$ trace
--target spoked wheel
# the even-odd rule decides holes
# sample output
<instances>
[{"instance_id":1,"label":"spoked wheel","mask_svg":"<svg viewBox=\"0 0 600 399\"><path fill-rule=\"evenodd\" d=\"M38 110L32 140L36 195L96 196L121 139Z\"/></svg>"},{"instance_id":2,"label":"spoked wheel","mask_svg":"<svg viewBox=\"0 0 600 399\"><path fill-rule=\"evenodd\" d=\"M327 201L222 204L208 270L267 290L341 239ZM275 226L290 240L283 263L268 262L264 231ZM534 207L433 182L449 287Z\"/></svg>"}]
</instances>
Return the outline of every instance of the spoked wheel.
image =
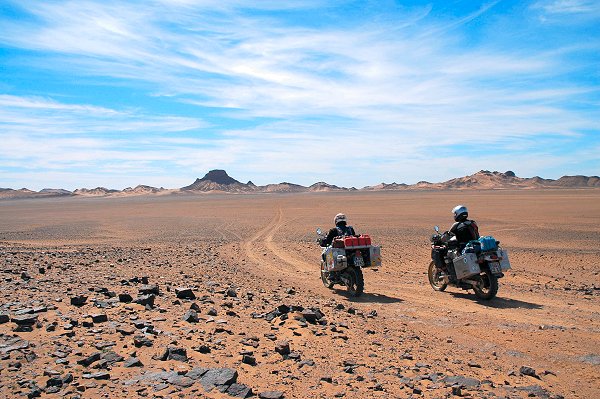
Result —
<instances>
[{"instance_id":1,"label":"spoked wheel","mask_svg":"<svg viewBox=\"0 0 600 399\"><path fill-rule=\"evenodd\" d=\"M348 280L346 286L348 291L351 295L355 297L359 297L363 293L364 289L364 279L361 268L349 267L342 273L345 273Z\"/></svg>"},{"instance_id":2,"label":"spoked wheel","mask_svg":"<svg viewBox=\"0 0 600 399\"><path fill-rule=\"evenodd\" d=\"M333 289L334 283L330 282L328 277L329 273L325 271L325 262L321 260L321 265L320 269L321 279L324 286L329 289Z\"/></svg>"},{"instance_id":3,"label":"spoked wheel","mask_svg":"<svg viewBox=\"0 0 600 399\"><path fill-rule=\"evenodd\" d=\"M444 291L447 287L447 285L444 281L442 274L442 270L437 267L436 264L432 261L429 266L428 271L428 276L430 284L435 291Z\"/></svg>"},{"instance_id":4,"label":"spoked wheel","mask_svg":"<svg viewBox=\"0 0 600 399\"><path fill-rule=\"evenodd\" d=\"M485 270L487 271L481 273L479 277L480 277L478 284L473 287L476 296L481 299L489 300L495 297L497 293L498 289L498 281L497 277L492 274L489 270Z\"/></svg>"}]
</instances>

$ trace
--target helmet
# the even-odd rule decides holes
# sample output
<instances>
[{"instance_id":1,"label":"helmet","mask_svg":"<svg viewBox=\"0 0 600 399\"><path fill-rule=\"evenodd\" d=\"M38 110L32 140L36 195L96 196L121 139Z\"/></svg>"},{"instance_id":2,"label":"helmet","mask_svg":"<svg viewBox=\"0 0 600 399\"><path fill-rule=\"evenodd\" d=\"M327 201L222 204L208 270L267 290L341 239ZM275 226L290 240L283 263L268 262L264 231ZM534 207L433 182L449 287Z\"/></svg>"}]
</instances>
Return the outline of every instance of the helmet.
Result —
<instances>
[{"instance_id":1,"label":"helmet","mask_svg":"<svg viewBox=\"0 0 600 399\"><path fill-rule=\"evenodd\" d=\"M341 222L347 222L347 220L346 215L342 213L338 213L334 218L334 224L336 225Z\"/></svg>"},{"instance_id":2,"label":"helmet","mask_svg":"<svg viewBox=\"0 0 600 399\"><path fill-rule=\"evenodd\" d=\"M465 205L458 205L452 209L454 220L458 222L461 218L466 219L468 216L468 211Z\"/></svg>"}]
</instances>

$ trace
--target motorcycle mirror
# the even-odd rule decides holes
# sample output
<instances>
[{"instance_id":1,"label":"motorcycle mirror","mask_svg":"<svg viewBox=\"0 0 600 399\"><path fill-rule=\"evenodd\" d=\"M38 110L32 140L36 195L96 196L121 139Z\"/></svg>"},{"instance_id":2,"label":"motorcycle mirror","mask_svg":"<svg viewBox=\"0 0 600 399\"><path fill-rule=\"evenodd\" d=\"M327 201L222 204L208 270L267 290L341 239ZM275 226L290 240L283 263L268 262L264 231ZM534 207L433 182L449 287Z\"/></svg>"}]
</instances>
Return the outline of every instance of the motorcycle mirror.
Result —
<instances>
[{"instance_id":1,"label":"motorcycle mirror","mask_svg":"<svg viewBox=\"0 0 600 399\"><path fill-rule=\"evenodd\" d=\"M321 235L322 234L322 230L319 228L317 228L316 231L318 235Z\"/></svg>"},{"instance_id":2,"label":"motorcycle mirror","mask_svg":"<svg viewBox=\"0 0 600 399\"><path fill-rule=\"evenodd\" d=\"M434 226L434 230L438 233L439 233L439 226L435 225L437 226Z\"/></svg>"}]
</instances>

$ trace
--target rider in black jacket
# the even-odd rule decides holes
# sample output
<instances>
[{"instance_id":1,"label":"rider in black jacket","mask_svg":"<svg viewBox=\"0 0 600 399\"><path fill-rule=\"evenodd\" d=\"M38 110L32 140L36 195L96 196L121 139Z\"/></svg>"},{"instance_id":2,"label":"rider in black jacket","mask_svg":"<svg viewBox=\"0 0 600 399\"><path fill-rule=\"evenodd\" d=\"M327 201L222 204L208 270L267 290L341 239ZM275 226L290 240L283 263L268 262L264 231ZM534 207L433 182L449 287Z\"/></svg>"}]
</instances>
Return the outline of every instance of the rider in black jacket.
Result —
<instances>
[{"instance_id":1,"label":"rider in black jacket","mask_svg":"<svg viewBox=\"0 0 600 399\"><path fill-rule=\"evenodd\" d=\"M452 211L455 222L451 227L449 231L452 235L456 236L461 248L465 246L470 241L480 239L477 223L473 220L468 220L468 209L463 205L457 205Z\"/></svg>"},{"instance_id":2,"label":"rider in black jacket","mask_svg":"<svg viewBox=\"0 0 600 399\"><path fill-rule=\"evenodd\" d=\"M334 238L342 236L355 235L355 232L352 226L347 226L347 219L345 214L339 213L334 217L334 223L336 227L332 228L324 239L323 242L324 246L330 245Z\"/></svg>"}]
</instances>

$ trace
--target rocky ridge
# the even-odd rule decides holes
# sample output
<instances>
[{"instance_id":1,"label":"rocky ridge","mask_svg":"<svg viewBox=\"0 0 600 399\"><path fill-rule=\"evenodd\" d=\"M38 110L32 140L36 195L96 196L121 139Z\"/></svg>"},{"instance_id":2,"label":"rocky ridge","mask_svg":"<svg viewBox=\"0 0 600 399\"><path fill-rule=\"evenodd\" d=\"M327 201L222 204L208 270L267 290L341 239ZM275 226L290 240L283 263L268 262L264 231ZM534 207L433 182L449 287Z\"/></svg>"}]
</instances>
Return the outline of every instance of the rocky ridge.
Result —
<instances>
[{"instance_id":1,"label":"rocky ridge","mask_svg":"<svg viewBox=\"0 0 600 399\"><path fill-rule=\"evenodd\" d=\"M91 189L83 188L77 189L72 192L62 189L44 189L38 192L25 189L15 190L8 188L0 188L0 199L35 198L44 197L79 196L94 196L99 197L112 196L161 194L196 193L291 193L314 192L382 191L424 190L515 189L582 188L600 188L600 176L563 176L556 180L538 177L524 178L516 176L512 171L502 172L482 170L474 174L437 183L422 181L414 184L396 183L382 183L372 186L366 186L360 189L342 187L324 182L316 182L309 187L287 182L257 186L251 181L243 183L231 177L223 170L211 170L202 178L198 178L191 184L178 189L171 190L144 185L139 185L134 188L128 187L123 190L109 189L102 187Z\"/></svg>"}]
</instances>

